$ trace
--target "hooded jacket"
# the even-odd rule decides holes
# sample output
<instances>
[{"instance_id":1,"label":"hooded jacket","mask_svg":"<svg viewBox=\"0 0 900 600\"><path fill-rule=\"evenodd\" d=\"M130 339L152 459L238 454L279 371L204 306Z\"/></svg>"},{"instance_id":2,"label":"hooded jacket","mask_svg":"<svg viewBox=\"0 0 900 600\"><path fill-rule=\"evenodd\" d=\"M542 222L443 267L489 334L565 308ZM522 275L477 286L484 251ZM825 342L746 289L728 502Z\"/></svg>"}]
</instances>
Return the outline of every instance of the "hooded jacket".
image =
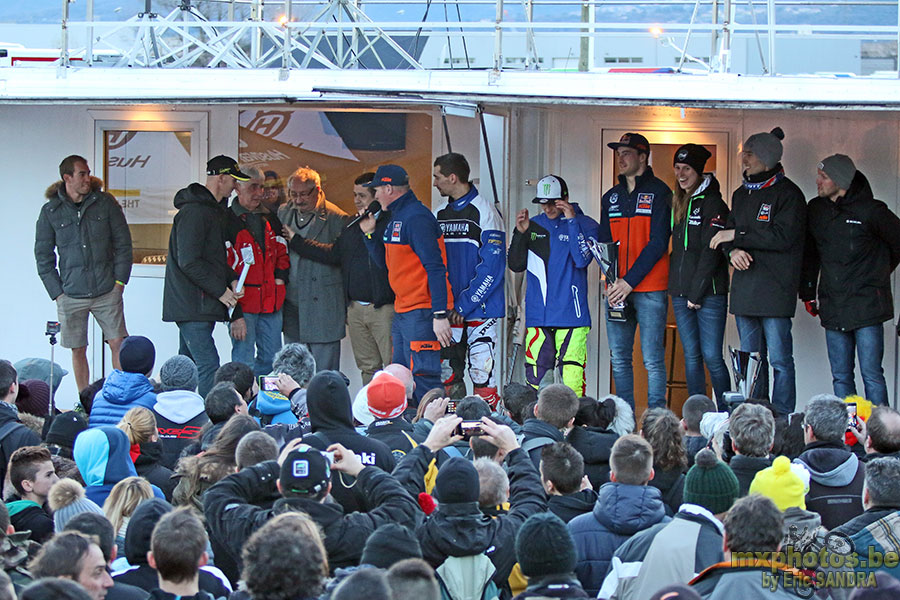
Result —
<instances>
[{"instance_id":1,"label":"hooded jacket","mask_svg":"<svg viewBox=\"0 0 900 600\"><path fill-rule=\"evenodd\" d=\"M610 567L613 555L618 547L636 533L660 522L667 522L665 507L658 489L647 485L632 485L610 482L600 487L597 500L591 513L578 516L567 524L572 535L578 557L575 571L586 592L592 597L596 596Z\"/></svg>"},{"instance_id":2,"label":"hooded jacket","mask_svg":"<svg viewBox=\"0 0 900 600\"><path fill-rule=\"evenodd\" d=\"M128 524L125 539L125 556L130 568L112 574L114 581L134 586L149 592L159 587L157 572L147 562L147 554L151 547L152 530L163 515L173 510L172 506L164 500L157 498L152 498L142 502L134 512ZM216 598L228 597L231 591L224 581L205 567L200 567L198 583L200 590L208 592Z\"/></svg>"},{"instance_id":3,"label":"hooded jacket","mask_svg":"<svg viewBox=\"0 0 900 600\"><path fill-rule=\"evenodd\" d=\"M857 171L845 195L834 202L827 198L817 197L809 201L805 249L800 291L800 299L805 301L818 299L821 324L827 329L847 331L882 323L893 318L893 304L890 276L900 262L900 219L881 201L875 199L868 181L862 173Z\"/></svg>"},{"instance_id":4,"label":"hooded jacket","mask_svg":"<svg viewBox=\"0 0 900 600\"><path fill-rule=\"evenodd\" d=\"M746 496L752 483L754 478L758 472L771 466L772 462L772 457L755 457L735 454L728 463L731 469L737 478L739 483L739 492L741 497Z\"/></svg>"},{"instance_id":5,"label":"hooded jacket","mask_svg":"<svg viewBox=\"0 0 900 600\"><path fill-rule=\"evenodd\" d=\"M176 192L174 204L178 211L174 218L169 241L163 299L163 321L170 322L199 321L228 321L227 307L218 300L237 276L228 265L226 258L226 236L227 208L216 199L206 187L197 182Z\"/></svg>"},{"instance_id":6,"label":"hooded jacket","mask_svg":"<svg viewBox=\"0 0 900 600\"><path fill-rule=\"evenodd\" d=\"M106 379L100 391L95 395L91 410L88 427L111 426L117 425L128 410L135 407L143 407L152 410L157 401L157 397L153 390L152 383L144 374L127 372L116 369Z\"/></svg>"},{"instance_id":7,"label":"hooded jacket","mask_svg":"<svg viewBox=\"0 0 900 600\"><path fill-rule=\"evenodd\" d=\"M303 437L304 443L324 451L332 443L340 443L357 454L364 465L377 467L388 473L393 471L395 462L391 449L384 443L357 433L353 425L352 406L348 388L342 375L335 371L323 371L314 376L307 389L307 402L312 432ZM334 476L332 495L347 513L363 510L369 505L366 498L354 484L352 477L337 472Z\"/></svg>"},{"instance_id":8,"label":"hooded jacket","mask_svg":"<svg viewBox=\"0 0 900 600\"><path fill-rule=\"evenodd\" d=\"M589 478L595 490L608 481L610 472L609 463L612 448L619 435L610 429L603 430L599 428L577 426L572 428L566 436L565 440L583 456L585 473Z\"/></svg>"},{"instance_id":9,"label":"hooded jacket","mask_svg":"<svg viewBox=\"0 0 900 600\"><path fill-rule=\"evenodd\" d=\"M132 265L132 243L130 231L121 206L113 196L102 191L102 181L91 177L91 190L79 205L66 196L64 182L58 181L47 188L45 195L48 201L42 207L36 226L34 251L38 273L51 299L55 299L62 294L75 298L94 298L113 290L116 281L128 283Z\"/></svg>"},{"instance_id":10,"label":"hooded jacket","mask_svg":"<svg viewBox=\"0 0 900 600\"><path fill-rule=\"evenodd\" d=\"M173 390L157 394L157 401L153 408L157 422L158 433L162 447L162 454L159 460L160 464L169 469L174 469L178 459L185 447L197 441L202 427L210 420L205 412L204 399L194 391L180 390Z\"/></svg>"},{"instance_id":11,"label":"hooded jacket","mask_svg":"<svg viewBox=\"0 0 900 600\"><path fill-rule=\"evenodd\" d=\"M572 219L567 219L561 214L554 219L548 218L543 212L530 219L528 228L524 234L514 229L508 253L508 267L515 272L527 271L527 280L525 314L527 327L590 327L591 320L587 296L587 269L593 258L586 241L598 239L600 228L595 220L584 214L578 203L572 203L576 216Z\"/></svg>"},{"instance_id":12,"label":"hooded jacket","mask_svg":"<svg viewBox=\"0 0 900 600\"><path fill-rule=\"evenodd\" d=\"M709 247L714 235L725 228L729 210L722 198L718 181L712 174L704 174L698 188L689 200L686 214L683 221L675 223L672 215L672 250L669 263L668 292L673 297L683 296L695 304L701 304L704 297L710 295L726 295L728 290L728 264L722 253Z\"/></svg>"},{"instance_id":13,"label":"hooded jacket","mask_svg":"<svg viewBox=\"0 0 900 600\"><path fill-rule=\"evenodd\" d=\"M29 532L29 539L42 544L54 535L54 522L52 517L44 507L33 501L21 499L18 495L13 495L6 502L10 523L17 532Z\"/></svg>"},{"instance_id":14,"label":"hooded jacket","mask_svg":"<svg viewBox=\"0 0 900 600\"><path fill-rule=\"evenodd\" d=\"M806 227L806 203L800 188L784 175L783 168L779 162L772 170L753 176L746 176L744 184L733 193L730 213L725 228L735 230L734 241L720 246L726 257L735 249L747 251L753 259L748 270L734 270L731 283L730 312L735 315L751 317L771 317L792 318L796 310Z\"/></svg>"},{"instance_id":15,"label":"hooded jacket","mask_svg":"<svg viewBox=\"0 0 900 600\"><path fill-rule=\"evenodd\" d=\"M807 444L803 453L793 461L804 466L810 472L810 488L806 496L806 505L808 510L818 513L822 519L822 525L829 530L836 528L863 513L862 492L865 475L865 464L841 443L824 442L819 441Z\"/></svg>"},{"instance_id":16,"label":"hooded jacket","mask_svg":"<svg viewBox=\"0 0 900 600\"><path fill-rule=\"evenodd\" d=\"M177 484L177 480L173 478L173 471L160 463L163 451L162 443L159 441L140 444L138 456L133 460L137 474L161 490L167 501L171 501L174 489Z\"/></svg>"},{"instance_id":17,"label":"hooded jacket","mask_svg":"<svg viewBox=\"0 0 900 600\"><path fill-rule=\"evenodd\" d=\"M548 510L567 523L578 516L592 511L598 497L597 493L592 489L586 489L573 493L559 496L555 495L548 496Z\"/></svg>"},{"instance_id":18,"label":"hooded jacket","mask_svg":"<svg viewBox=\"0 0 900 600\"><path fill-rule=\"evenodd\" d=\"M485 553L496 568L492 581L509 595L509 577L515 563L515 539L520 527L529 516L546 510L546 502L538 473L523 450L519 447L506 456L510 485L509 512L496 517L485 516L480 510L477 502L444 503L416 530L424 559L436 569L450 556L460 557ZM435 455L429 448L419 445L398 465L396 476L407 488L423 492L425 472Z\"/></svg>"},{"instance_id":19,"label":"hooded jacket","mask_svg":"<svg viewBox=\"0 0 900 600\"><path fill-rule=\"evenodd\" d=\"M130 446L126 433L115 427L103 426L88 429L78 435L73 450L73 457L85 483L85 495L101 507L115 484L128 477L138 476L129 453ZM157 497L162 498L163 494L156 486L152 486Z\"/></svg>"},{"instance_id":20,"label":"hooded jacket","mask_svg":"<svg viewBox=\"0 0 900 600\"><path fill-rule=\"evenodd\" d=\"M0 400L0 439L0 470L1 480L5 480L9 459L16 450L24 446L36 446L41 444L41 439L39 435L20 422L18 410L14 405Z\"/></svg>"},{"instance_id":21,"label":"hooded jacket","mask_svg":"<svg viewBox=\"0 0 900 600\"><path fill-rule=\"evenodd\" d=\"M331 570L358 564L367 539L380 525L392 522L412 529L420 512L415 501L392 476L376 468L364 467L355 483L368 500L369 512L345 513L338 504L331 502L322 503L308 498L294 497L278 499L272 507L258 506L277 492L276 482L280 473L280 467L276 461L267 461L244 469L223 479L211 487L204 496L204 512L212 540L216 539L229 550L235 560L240 564L240 551L247 539L260 527L275 516L284 512L304 511L324 531L324 543ZM340 484L334 481L333 488Z\"/></svg>"}]
</instances>

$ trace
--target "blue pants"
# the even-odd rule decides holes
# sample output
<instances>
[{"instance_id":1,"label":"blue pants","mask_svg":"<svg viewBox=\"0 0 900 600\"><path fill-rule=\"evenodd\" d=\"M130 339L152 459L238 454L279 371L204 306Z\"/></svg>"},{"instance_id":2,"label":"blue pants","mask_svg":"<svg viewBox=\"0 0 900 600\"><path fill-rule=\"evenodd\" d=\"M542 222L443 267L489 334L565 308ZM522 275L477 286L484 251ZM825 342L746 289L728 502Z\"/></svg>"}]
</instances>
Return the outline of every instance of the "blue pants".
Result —
<instances>
[{"instance_id":1,"label":"blue pants","mask_svg":"<svg viewBox=\"0 0 900 600\"><path fill-rule=\"evenodd\" d=\"M625 322L607 321L607 332L611 355L611 362L616 394L621 397L634 407L634 378L632 364L634 338L637 326L640 325L640 339L644 365L648 373L648 408L666 407L665 331L667 316L667 303L668 297L666 291L632 292L626 300L634 308L634 315Z\"/></svg>"},{"instance_id":2,"label":"blue pants","mask_svg":"<svg viewBox=\"0 0 900 600\"><path fill-rule=\"evenodd\" d=\"M432 311L428 309L419 309L410 311L395 313L391 329L393 349L392 362L407 366L412 372L416 386L414 396L416 406L427 392L434 388L442 388L440 346L433 329Z\"/></svg>"},{"instance_id":3,"label":"blue pants","mask_svg":"<svg viewBox=\"0 0 900 600\"><path fill-rule=\"evenodd\" d=\"M745 351L767 353L774 375L771 400L777 414L785 416L795 411L796 398L795 370L792 347L792 319L785 317L748 317L736 315L736 322L741 342L741 349ZM768 385L766 362L761 367L759 382L753 393L753 397L765 397L764 378L766 387Z\"/></svg>"},{"instance_id":4,"label":"blue pants","mask_svg":"<svg viewBox=\"0 0 900 600\"><path fill-rule=\"evenodd\" d=\"M676 320L680 340L683 348L686 378L689 395L705 394L706 386L704 363L709 372L716 399L721 401L723 394L731 389L730 376L723 357L724 336L727 314L727 297L723 295L710 295L702 298L701 309L688 309L686 297L672 297L673 310Z\"/></svg>"},{"instance_id":5,"label":"blue pants","mask_svg":"<svg viewBox=\"0 0 900 600\"><path fill-rule=\"evenodd\" d=\"M232 337L232 350L231 357L232 361L244 363L253 368L255 376L268 375L271 371L274 354L282 347L282 312L279 310L273 313L244 313L243 317L246 321L247 333L244 340L236 340Z\"/></svg>"},{"instance_id":6,"label":"blue pants","mask_svg":"<svg viewBox=\"0 0 900 600\"><path fill-rule=\"evenodd\" d=\"M826 329L826 343L833 379L834 395L843 398L850 395L856 395L856 390L854 370L855 366L854 351L858 357L866 398L877 405L888 405L887 387L882 366L884 347L884 332L882 323L849 331L842 331Z\"/></svg>"},{"instance_id":7,"label":"blue pants","mask_svg":"<svg viewBox=\"0 0 900 600\"><path fill-rule=\"evenodd\" d=\"M219 357L212 334L216 322L210 321L190 321L176 323L179 329L179 353L192 359L198 368L198 394L204 397L213 386L215 372L220 366Z\"/></svg>"}]
</instances>

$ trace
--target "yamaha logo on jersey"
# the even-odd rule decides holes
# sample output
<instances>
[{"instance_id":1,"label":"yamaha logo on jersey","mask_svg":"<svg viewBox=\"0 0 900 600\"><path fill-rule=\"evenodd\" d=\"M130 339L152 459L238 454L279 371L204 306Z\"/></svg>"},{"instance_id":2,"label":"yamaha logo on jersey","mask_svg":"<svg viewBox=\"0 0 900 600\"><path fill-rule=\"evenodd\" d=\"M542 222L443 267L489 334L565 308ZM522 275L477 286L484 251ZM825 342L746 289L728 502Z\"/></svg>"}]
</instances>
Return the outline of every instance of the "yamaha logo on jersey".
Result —
<instances>
[{"instance_id":1,"label":"yamaha logo on jersey","mask_svg":"<svg viewBox=\"0 0 900 600\"><path fill-rule=\"evenodd\" d=\"M637 202L635 212L635 214L651 214L653 205L654 195L653 193L640 193L637 197Z\"/></svg>"},{"instance_id":2,"label":"yamaha logo on jersey","mask_svg":"<svg viewBox=\"0 0 900 600\"><path fill-rule=\"evenodd\" d=\"M771 215L771 204L763 203L760 207L757 217L757 221L764 222L769 222Z\"/></svg>"},{"instance_id":3,"label":"yamaha logo on jersey","mask_svg":"<svg viewBox=\"0 0 900 600\"><path fill-rule=\"evenodd\" d=\"M618 201L618 194L616 193L611 194L611 195L609 200L610 204L616 204Z\"/></svg>"},{"instance_id":4,"label":"yamaha logo on jersey","mask_svg":"<svg viewBox=\"0 0 900 600\"><path fill-rule=\"evenodd\" d=\"M393 227L391 235L391 241L395 241L400 242L400 235L402 224L403 223L398 221L393 223Z\"/></svg>"}]
</instances>

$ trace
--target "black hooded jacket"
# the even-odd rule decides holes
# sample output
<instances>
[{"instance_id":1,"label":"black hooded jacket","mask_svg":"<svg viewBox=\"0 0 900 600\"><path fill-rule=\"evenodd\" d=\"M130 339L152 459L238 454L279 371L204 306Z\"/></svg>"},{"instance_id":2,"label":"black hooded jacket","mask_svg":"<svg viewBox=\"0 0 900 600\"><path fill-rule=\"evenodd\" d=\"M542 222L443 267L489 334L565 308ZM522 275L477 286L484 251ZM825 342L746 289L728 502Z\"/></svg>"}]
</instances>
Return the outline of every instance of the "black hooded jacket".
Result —
<instances>
[{"instance_id":1,"label":"black hooded jacket","mask_svg":"<svg viewBox=\"0 0 900 600\"><path fill-rule=\"evenodd\" d=\"M140 445L140 453L135 462L135 469L138 475L144 478L152 484L157 486L163 493L167 501L171 501L173 492L178 480L172 478L173 471L161 464L163 453L163 447L161 441L155 442L147 442Z\"/></svg>"},{"instance_id":2,"label":"black hooded jacket","mask_svg":"<svg viewBox=\"0 0 900 600\"><path fill-rule=\"evenodd\" d=\"M18 415L18 411L15 406L0 400L0 476L4 481L10 457L19 448L26 446L36 446L41 444L40 436L20 422Z\"/></svg>"},{"instance_id":3,"label":"black hooded jacket","mask_svg":"<svg viewBox=\"0 0 900 600\"><path fill-rule=\"evenodd\" d=\"M821 324L827 329L847 331L882 323L893 318L893 304L890 275L900 262L900 220L884 202L875 199L868 181L862 173L857 171L845 195L836 201L818 196L809 201L805 251L799 298L805 301L818 299Z\"/></svg>"},{"instance_id":4,"label":"black hooded jacket","mask_svg":"<svg viewBox=\"0 0 900 600\"><path fill-rule=\"evenodd\" d=\"M586 489L573 493L559 496L555 495L549 496L548 503L548 510L567 523L578 516L592 511L598 497L597 492L592 489Z\"/></svg>"},{"instance_id":5,"label":"black hooded jacket","mask_svg":"<svg viewBox=\"0 0 900 600\"><path fill-rule=\"evenodd\" d=\"M353 426L352 407L347 385L342 375L335 371L323 371L314 376L307 389L307 404L312 432L303 437L303 442L324 451L331 444L338 443L355 452L365 466L375 466L389 473L394 469L395 462L391 449L384 443L357 433ZM366 511L371 507L364 494L357 490L353 478L340 472L333 475L332 497L344 508L345 512Z\"/></svg>"},{"instance_id":6,"label":"black hooded jacket","mask_svg":"<svg viewBox=\"0 0 900 600\"><path fill-rule=\"evenodd\" d=\"M218 201L204 185L193 183L175 194L174 204L177 209L170 235L166 266L163 302L163 321L170 322L197 321L228 321L227 307L218 300L237 276L226 262L226 238L227 208Z\"/></svg>"}]
</instances>

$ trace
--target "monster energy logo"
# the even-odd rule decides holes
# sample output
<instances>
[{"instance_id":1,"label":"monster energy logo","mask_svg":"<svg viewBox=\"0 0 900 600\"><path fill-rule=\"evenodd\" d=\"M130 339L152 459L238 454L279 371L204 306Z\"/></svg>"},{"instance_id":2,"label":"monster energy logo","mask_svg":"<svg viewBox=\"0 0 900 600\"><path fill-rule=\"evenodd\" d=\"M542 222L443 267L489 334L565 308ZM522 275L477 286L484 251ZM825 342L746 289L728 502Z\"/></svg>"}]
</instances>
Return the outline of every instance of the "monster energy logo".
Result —
<instances>
[{"instance_id":1,"label":"monster energy logo","mask_svg":"<svg viewBox=\"0 0 900 600\"><path fill-rule=\"evenodd\" d=\"M551 184L552 183L548 182L543 184L543 193L545 196L549 195L549 194L551 190Z\"/></svg>"}]
</instances>

